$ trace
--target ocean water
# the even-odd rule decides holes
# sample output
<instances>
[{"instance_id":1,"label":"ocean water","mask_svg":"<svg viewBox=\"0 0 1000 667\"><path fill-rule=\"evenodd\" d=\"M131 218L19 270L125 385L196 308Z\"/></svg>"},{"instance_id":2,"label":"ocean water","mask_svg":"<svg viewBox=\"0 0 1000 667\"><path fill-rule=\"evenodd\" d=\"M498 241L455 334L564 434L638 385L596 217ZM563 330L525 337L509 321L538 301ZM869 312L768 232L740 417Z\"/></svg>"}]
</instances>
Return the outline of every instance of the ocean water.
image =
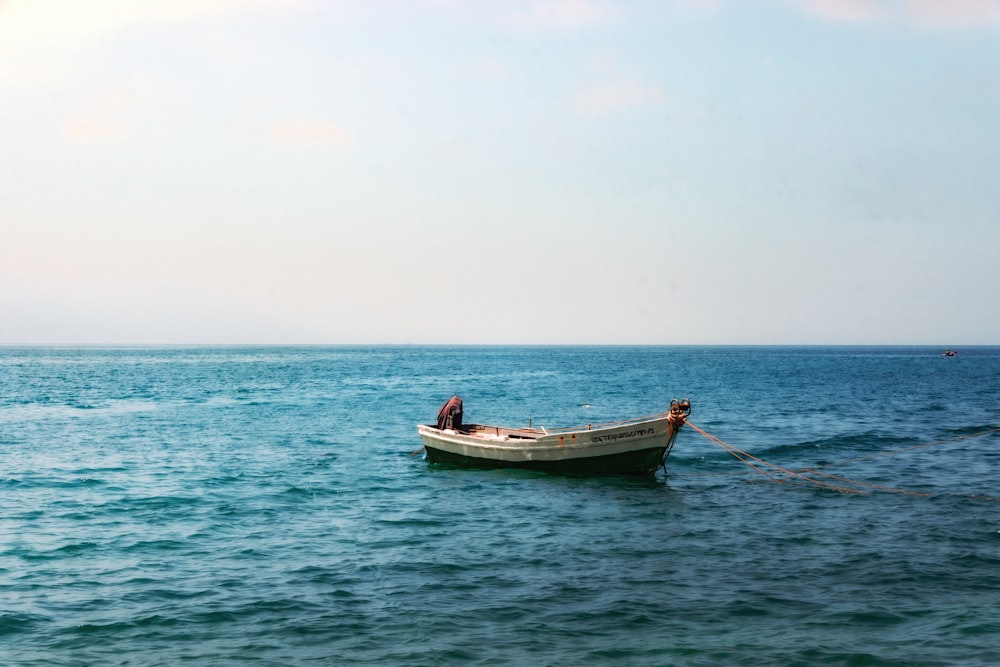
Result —
<instances>
[{"instance_id":1,"label":"ocean water","mask_svg":"<svg viewBox=\"0 0 1000 667\"><path fill-rule=\"evenodd\" d=\"M1000 665L1000 348L959 348L959 357L941 358L939 349L836 347L177 347L169 348L0 348L0 665L574 665ZM454 392L464 396L466 421L558 427L662 412L673 398L690 397L694 426L785 469L815 468L880 488L840 484L866 493L839 492L804 482L778 481L754 471L692 429L682 430L665 470L652 477L565 477L518 471L437 468L422 459L415 424L433 421L439 406Z\"/></svg>"}]
</instances>

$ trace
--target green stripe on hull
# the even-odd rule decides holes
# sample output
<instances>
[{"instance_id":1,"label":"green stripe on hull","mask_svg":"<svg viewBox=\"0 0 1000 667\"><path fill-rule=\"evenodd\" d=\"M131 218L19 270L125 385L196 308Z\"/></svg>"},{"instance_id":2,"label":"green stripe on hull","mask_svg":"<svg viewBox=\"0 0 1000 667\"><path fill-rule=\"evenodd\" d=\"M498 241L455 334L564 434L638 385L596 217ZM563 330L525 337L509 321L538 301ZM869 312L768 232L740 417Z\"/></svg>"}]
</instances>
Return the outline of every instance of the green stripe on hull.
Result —
<instances>
[{"instance_id":1,"label":"green stripe on hull","mask_svg":"<svg viewBox=\"0 0 1000 667\"><path fill-rule=\"evenodd\" d=\"M519 468L553 473L584 474L600 475L607 474L652 474L660 464L665 449L663 446L612 455L552 461L531 460L514 462L465 456L425 446L428 461L432 463L475 468Z\"/></svg>"}]
</instances>

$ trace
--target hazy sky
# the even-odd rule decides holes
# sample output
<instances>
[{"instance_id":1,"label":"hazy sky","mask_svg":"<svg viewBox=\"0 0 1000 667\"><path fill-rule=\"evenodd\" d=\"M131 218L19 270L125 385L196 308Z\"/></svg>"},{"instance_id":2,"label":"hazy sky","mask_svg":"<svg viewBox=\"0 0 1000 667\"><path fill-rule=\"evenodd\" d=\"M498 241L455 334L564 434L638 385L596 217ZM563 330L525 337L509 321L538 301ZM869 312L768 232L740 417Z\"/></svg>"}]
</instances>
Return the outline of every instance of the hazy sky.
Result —
<instances>
[{"instance_id":1,"label":"hazy sky","mask_svg":"<svg viewBox=\"0 0 1000 667\"><path fill-rule=\"evenodd\" d=\"M299 343L1000 344L1000 0L676 0L615 2L602 0L0 0L0 344Z\"/></svg>"}]
</instances>

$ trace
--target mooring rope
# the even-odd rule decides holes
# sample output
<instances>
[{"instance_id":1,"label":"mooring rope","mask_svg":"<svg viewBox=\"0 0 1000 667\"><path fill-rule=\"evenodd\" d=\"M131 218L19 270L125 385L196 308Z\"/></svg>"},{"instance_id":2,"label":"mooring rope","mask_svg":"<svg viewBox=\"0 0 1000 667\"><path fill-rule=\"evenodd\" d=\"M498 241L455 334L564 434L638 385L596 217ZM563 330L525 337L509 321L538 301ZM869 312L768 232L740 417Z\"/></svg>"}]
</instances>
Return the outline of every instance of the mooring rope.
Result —
<instances>
[{"instance_id":1,"label":"mooring rope","mask_svg":"<svg viewBox=\"0 0 1000 667\"><path fill-rule=\"evenodd\" d=\"M929 493L882 486L851 479L825 472L820 472L820 468L859 462L890 455L981 436L1000 431L1000 427L973 434L969 434L886 452L879 453L815 467L792 470L783 468L752 455L707 432L688 421L688 426L755 471L777 482L786 482L789 478L845 493L865 494L869 492L851 486L889 492L927 497L934 495ZM836 484L815 479L815 475L842 483ZM776 476L765 467L786 477Z\"/></svg>"},{"instance_id":2,"label":"mooring rope","mask_svg":"<svg viewBox=\"0 0 1000 667\"><path fill-rule=\"evenodd\" d=\"M825 477L847 481L853 484L890 492L928 497L934 495L930 493L887 487L851 480L827 473L819 472L821 469L854 463L863 462L883 457L951 443L994 433L1000 432L1000 427L974 433L942 439L931 442L868 455L808 468L798 469L799 473L820 475ZM969 496L977 499L998 502L1000 498L978 494Z\"/></svg>"},{"instance_id":3,"label":"mooring rope","mask_svg":"<svg viewBox=\"0 0 1000 667\"><path fill-rule=\"evenodd\" d=\"M952 437L931 442L898 449L845 460L843 461L816 466L809 468L801 469L800 472L813 472L825 468L867 461L887 456L949 443L982 436L997 432L1000 432L1000 427L998 427L975 433Z\"/></svg>"},{"instance_id":4,"label":"mooring rope","mask_svg":"<svg viewBox=\"0 0 1000 667\"><path fill-rule=\"evenodd\" d=\"M852 493L863 494L867 492L817 480L800 473L786 469L752 455L736 447L705 431L689 421L687 425L731 455L758 472L777 482L783 482L787 480L775 476L763 468L763 465L786 476L829 489L844 493Z\"/></svg>"}]
</instances>

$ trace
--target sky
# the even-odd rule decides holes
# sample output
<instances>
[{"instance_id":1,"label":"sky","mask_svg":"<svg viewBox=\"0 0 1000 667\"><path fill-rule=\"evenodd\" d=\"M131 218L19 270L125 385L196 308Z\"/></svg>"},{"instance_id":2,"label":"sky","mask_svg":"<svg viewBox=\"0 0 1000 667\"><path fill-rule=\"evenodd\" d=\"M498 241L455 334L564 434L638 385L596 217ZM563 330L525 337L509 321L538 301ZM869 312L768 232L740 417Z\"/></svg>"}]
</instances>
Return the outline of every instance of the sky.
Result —
<instances>
[{"instance_id":1,"label":"sky","mask_svg":"<svg viewBox=\"0 0 1000 667\"><path fill-rule=\"evenodd\" d=\"M0 345L237 344L919 344L952 346L1000 343L1000 0L142 0L0 0Z\"/></svg>"}]
</instances>

